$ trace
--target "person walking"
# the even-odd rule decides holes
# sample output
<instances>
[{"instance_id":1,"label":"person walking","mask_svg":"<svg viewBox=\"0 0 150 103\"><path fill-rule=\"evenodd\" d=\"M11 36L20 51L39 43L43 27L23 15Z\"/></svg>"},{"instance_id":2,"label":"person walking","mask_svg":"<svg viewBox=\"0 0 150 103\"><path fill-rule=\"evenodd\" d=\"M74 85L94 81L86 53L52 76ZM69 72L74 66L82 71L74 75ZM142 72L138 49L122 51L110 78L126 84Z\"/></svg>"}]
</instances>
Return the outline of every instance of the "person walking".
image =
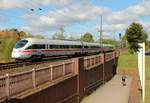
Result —
<instances>
[{"instance_id":1,"label":"person walking","mask_svg":"<svg viewBox=\"0 0 150 103\"><path fill-rule=\"evenodd\" d=\"M123 72L122 77L122 85L125 86L126 86L126 81L127 75L126 77L125 72Z\"/></svg>"}]
</instances>

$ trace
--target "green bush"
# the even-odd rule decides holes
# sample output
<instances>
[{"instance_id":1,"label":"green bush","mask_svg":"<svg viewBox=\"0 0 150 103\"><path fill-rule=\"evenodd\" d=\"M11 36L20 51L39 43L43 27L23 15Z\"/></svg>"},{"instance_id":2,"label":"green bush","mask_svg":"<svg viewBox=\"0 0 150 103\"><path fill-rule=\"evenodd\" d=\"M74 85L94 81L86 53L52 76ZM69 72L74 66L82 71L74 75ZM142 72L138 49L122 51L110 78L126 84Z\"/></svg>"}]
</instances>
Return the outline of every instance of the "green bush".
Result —
<instances>
[{"instance_id":1,"label":"green bush","mask_svg":"<svg viewBox=\"0 0 150 103\"><path fill-rule=\"evenodd\" d=\"M12 38L3 38L2 40L1 38L0 51L0 59L3 61L7 62L11 61L11 53L14 46L16 42L16 39Z\"/></svg>"}]
</instances>

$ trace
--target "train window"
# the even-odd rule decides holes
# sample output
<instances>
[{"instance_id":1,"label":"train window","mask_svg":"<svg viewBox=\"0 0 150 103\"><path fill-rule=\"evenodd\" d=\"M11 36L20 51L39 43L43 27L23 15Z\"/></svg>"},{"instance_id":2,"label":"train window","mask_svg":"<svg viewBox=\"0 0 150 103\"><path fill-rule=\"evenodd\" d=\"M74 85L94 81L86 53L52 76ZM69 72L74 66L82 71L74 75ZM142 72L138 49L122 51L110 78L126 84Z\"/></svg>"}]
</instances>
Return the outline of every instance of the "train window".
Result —
<instances>
[{"instance_id":1,"label":"train window","mask_svg":"<svg viewBox=\"0 0 150 103\"><path fill-rule=\"evenodd\" d=\"M54 49L57 49L61 46L57 45L52 45L53 50Z\"/></svg>"},{"instance_id":2,"label":"train window","mask_svg":"<svg viewBox=\"0 0 150 103\"><path fill-rule=\"evenodd\" d=\"M26 49L45 49L46 45L45 47L45 44L34 44L30 46Z\"/></svg>"},{"instance_id":3,"label":"train window","mask_svg":"<svg viewBox=\"0 0 150 103\"><path fill-rule=\"evenodd\" d=\"M81 46L80 45L76 45L76 48L81 48Z\"/></svg>"},{"instance_id":4,"label":"train window","mask_svg":"<svg viewBox=\"0 0 150 103\"><path fill-rule=\"evenodd\" d=\"M68 47L66 45L62 45L62 49L64 49Z\"/></svg>"},{"instance_id":5,"label":"train window","mask_svg":"<svg viewBox=\"0 0 150 103\"><path fill-rule=\"evenodd\" d=\"M71 46L70 44L70 48L73 48L72 44Z\"/></svg>"},{"instance_id":6,"label":"train window","mask_svg":"<svg viewBox=\"0 0 150 103\"><path fill-rule=\"evenodd\" d=\"M69 49L69 45L65 45L67 49L68 47Z\"/></svg>"},{"instance_id":7,"label":"train window","mask_svg":"<svg viewBox=\"0 0 150 103\"><path fill-rule=\"evenodd\" d=\"M74 47L74 48L78 48L76 44Z\"/></svg>"},{"instance_id":8,"label":"train window","mask_svg":"<svg viewBox=\"0 0 150 103\"><path fill-rule=\"evenodd\" d=\"M51 45L51 49L55 48L54 47L54 45Z\"/></svg>"},{"instance_id":9,"label":"train window","mask_svg":"<svg viewBox=\"0 0 150 103\"><path fill-rule=\"evenodd\" d=\"M58 49L61 47L59 45L55 45L55 48Z\"/></svg>"},{"instance_id":10,"label":"train window","mask_svg":"<svg viewBox=\"0 0 150 103\"><path fill-rule=\"evenodd\" d=\"M64 49L67 48L66 45L62 45L63 50Z\"/></svg>"},{"instance_id":11,"label":"train window","mask_svg":"<svg viewBox=\"0 0 150 103\"><path fill-rule=\"evenodd\" d=\"M73 48L76 48L75 44L74 46L73 44Z\"/></svg>"},{"instance_id":12,"label":"train window","mask_svg":"<svg viewBox=\"0 0 150 103\"><path fill-rule=\"evenodd\" d=\"M62 49L65 47L62 45L58 46Z\"/></svg>"},{"instance_id":13,"label":"train window","mask_svg":"<svg viewBox=\"0 0 150 103\"><path fill-rule=\"evenodd\" d=\"M88 46L84 46L84 48L88 48Z\"/></svg>"},{"instance_id":14,"label":"train window","mask_svg":"<svg viewBox=\"0 0 150 103\"><path fill-rule=\"evenodd\" d=\"M82 48L82 46L79 47Z\"/></svg>"},{"instance_id":15,"label":"train window","mask_svg":"<svg viewBox=\"0 0 150 103\"><path fill-rule=\"evenodd\" d=\"M49 49L52 49L54 47L51 45L49 45Z\"/></svg>"},{"instance_id":16,"label":"train window","mask_svg":"<svg viewBox=\"0 0 150 103\"><path fill-rule=\"evenodd\" d=\"M32 45L27 48L28 49L33 49Z\"/></svg>"},{"instance_id":17,"label":"train window","mask_svg":"<svg viewBox=\"0 0 150 103\"><path fill-rule=\"evenodd\" d=\"M15 46L15 48L21 48L25 46L28 42L27 40L21 40L17 42Z\"/></svg>"}]
</instances>

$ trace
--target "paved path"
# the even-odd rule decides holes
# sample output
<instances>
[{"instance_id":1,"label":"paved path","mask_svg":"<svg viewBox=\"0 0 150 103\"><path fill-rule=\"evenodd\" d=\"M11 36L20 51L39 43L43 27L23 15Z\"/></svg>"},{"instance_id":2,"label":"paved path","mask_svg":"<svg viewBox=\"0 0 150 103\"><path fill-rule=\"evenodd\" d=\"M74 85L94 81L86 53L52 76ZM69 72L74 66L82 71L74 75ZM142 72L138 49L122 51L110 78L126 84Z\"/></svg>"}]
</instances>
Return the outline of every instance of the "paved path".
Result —
<instances>
[{"instance_id":1,"label":"paved path","mask_svg":"<svg viewBox=\"0 0 150 103\"><path fill-rule=\"evenodd\" d=\"M127 84L126 86L122 86L121 81L121 75L116 75L115 77L104 85L100 87L94 92L90 95L84 98L82 102L80 103L128 103L130 89L131 81L132 79L129 77L127 77Z\"/></svg>"}]
</instances>

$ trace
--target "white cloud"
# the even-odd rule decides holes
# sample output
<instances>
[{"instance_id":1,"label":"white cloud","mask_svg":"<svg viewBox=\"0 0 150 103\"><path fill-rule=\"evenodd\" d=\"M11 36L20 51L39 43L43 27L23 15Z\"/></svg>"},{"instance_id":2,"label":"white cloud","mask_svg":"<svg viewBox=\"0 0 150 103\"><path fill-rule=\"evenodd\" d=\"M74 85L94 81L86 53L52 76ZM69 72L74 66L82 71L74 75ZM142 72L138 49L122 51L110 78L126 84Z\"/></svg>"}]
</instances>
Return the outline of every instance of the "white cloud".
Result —
<instances>
[{"instance_id":1,"label":"white cloud","mask_svg":"<svg viewBox=\"0 0 150 103\"><path fill-rule=\"evenodd\" d=\"M19 8L25 8L30 7L43 6L52 5L56 5L61 6L66 5L73 2L74 1L76 0L42 0L44 1L38 0L0 0L0 9L4 9Z\"/></svg>"},{"instance_id":2,"label":"white cloud","mask_svg":"<svg viewBox=\"0 0 150 103\"><path fill-rule=\"evenodd\" d=\"M14 1L10 0L1 0L0 3L0 7L1 9L10 8L14 8L24 6L24 0L12 0Z\"/></svg>"},{"instance_id":3,"label":"white cloud","mask_svg":"<svg viewBox=\"0 0 150 103\"><path fill-rule=\"evenodd\" d=\"M150 34L150 22L142 21L136 21L140 23L141 23L144 29L144 31L145 29L147 33Z\"/></svg>"},{"instance_id":4,"label":"white cloud","mask_svg":"<svg viewBox=\"0 0 150 103\"><path fill-rule=\"evenodd\" d=\"M142 2L139 4L131 6L123 10L117 11L111 11L108 7L96 6L91 4L90 0L42 0L44 1L38 0L0 0L0 10L3 9L22 8L32 8L40 6L44 6L42 7L54 5L55 6L55 10L53 10L46 12L43 16L43 12L41 15L32 12L29 14L24 14L23 18L25 21L25 26L20 28L31 33L38 33L45 32L58 29L61 26L68 26L71 24L90 21L96 21L101 14L103 15L103 19L104 23L103 27L103 31L108 32L123 30L125 30L128 25L134 21L141 21L141 22L146 30L146 31L150 32L150 21L144 22L144 21L143 17L150 16L150 1L144 2ZM0 16L0 21L6 21L6 20L4 16ZM97 29L100 25L96 25ZM96 27L91 27L91 29L95 28Z\"/></svg>"},{"instance_id":5,"label":"white cloud","mask_svg":"<svg viewBox=\"0 0 150 103\"><path fill-rule=\"evenodd\" d=\"M121 30L123 30L127 28L128 24L105 24L101 27L103 28L103 32L115 32ZM99 30L100 26L101 25L97 25L96 28L98 32L100 29Z\"/></svg>"},{"instance_id":6,"label":"white cloud","mask_svg":"<svg viewBox=\"0 0 150 103\"><path fill-rule=\"evenodd\" d=\"M148 2L143 2L140 4L132 6L130 6L127 8L121 11L113 12L106 16L106 20L109 22L116 23L121 23L132 22L138 20L142 17L146 16L150 16L150 8L149 4L150 6L150 1L146 1Z\"/></svg>"},{"instance_id":7,"label":"white cloud","mask_svg":"<svg viewBox=\"0 0 150 103\"><path fill-rule=\"evenodd\" d=\"M108 32L120 31L121 29L121 31L126 29L132 22L136 22L136 21L141 23L146 31L150 33L150 22L149 20L145 21L146 20L142 18L145 17L149 17L150 15L150 1L145 1L147 2L141 2L141 3L136 5L130 6L127 8L123 10L118 11L114 11L109 14L108 13L105 17L104 15L103 21L105 22L103 26L103 31ZM96 25L97 30L99 27L99 25Z\"/></svg>"},{"instance_id":8,"label":"white cloud","mask_svg":"<svg viewBox=\"0 0 150 103\"><path fill-rule=\"evenodd\" d=\"M27 14L24 16L28 22L28 26L33 29L31 30L33 31L39 32L50 31L52 29L56 29L63 25L63 26L67 26L73 23L85 22L90 20L97 19L97 17L101 14L105 14L111 11L108 8L102 7L93 6L93 5L87 3L83 8L83 5L77 5L77 4L69 6L70 7L54 10L56 11L50 11L48 12L44 15L38 16L40 15L31 14ZM29 27L27 31L30 31Z\"/></svg>"}]
</instances>

